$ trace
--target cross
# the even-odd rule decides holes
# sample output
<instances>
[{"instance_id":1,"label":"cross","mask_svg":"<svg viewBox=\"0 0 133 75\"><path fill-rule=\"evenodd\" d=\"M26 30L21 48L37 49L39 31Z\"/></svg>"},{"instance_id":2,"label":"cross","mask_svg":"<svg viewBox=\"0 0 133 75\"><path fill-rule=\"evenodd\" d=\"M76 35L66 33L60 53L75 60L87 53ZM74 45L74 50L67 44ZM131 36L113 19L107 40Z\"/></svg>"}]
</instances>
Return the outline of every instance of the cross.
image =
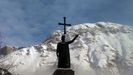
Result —
<instances>
[{"instance_id":1,"label":"cross","mask_svg":"<svg viewBox=\"0 0 133 75\"><path fill-rule=\"evenodd\" d=\"M64 23L57 23L60 25L64 25L64 34L66 34L66 26L71 26L71 24L66 24L66 17L62 17L64 18Z\"/></svg>"}]
</instances>

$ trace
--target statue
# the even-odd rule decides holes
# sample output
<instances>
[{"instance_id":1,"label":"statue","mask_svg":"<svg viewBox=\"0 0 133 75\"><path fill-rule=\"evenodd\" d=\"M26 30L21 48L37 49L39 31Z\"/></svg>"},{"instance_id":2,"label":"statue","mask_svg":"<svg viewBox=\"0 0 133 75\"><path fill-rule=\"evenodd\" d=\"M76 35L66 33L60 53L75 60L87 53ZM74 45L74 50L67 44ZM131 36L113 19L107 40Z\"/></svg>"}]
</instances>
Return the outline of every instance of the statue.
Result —
<instances>
[{"instance_id":1,"label":"statue","mask_svg":"<svg viewBox=\"0 0 133 75\"><path fill-rule=\"evenodd\" d=\"M64 33L61 38L61 43L60 41L57 45L57 49L56 52L58 60L58 66L57 70L52 74L55 75L74 75L74 72L71 68L71 67L70 63L71 65L70 60L69 45L69 44L73 43L78 36L77 34L71 41L65 41L66 27L67 26L71 26L71 24L66 24L66 17L64 17L64 23L59 23L59 25L64 25Z\"/></svg>"},{"instance_id":2,"label":"statue","mask_svg":"<svg viewBox=\"0 0 133 75\"><path fill-rule=\"evenodd\" d=\"M73 43L74 41L78 36L77 34L73 39L74 40L68 41L66 43L65 39L65 35L62 35L61 39L62 41L57 44L57 49L56 53L58 58L58 68L70 68L70 57L69 48L69 44Z\"/></svg>"},{"instance_id":3,"label":"statue","mask_svg":"<svg viewBox=\"0 0 133 75\"><path fill-rule=\"evenodd\" d=\"M66 17L64 17L64 23L59 23L59 25L64 25L64 33L61 38L61 43L60 41L57 45L57 51L56 52L58 60L58 68L70 68L70 57L69 48L69 44L73 43L74 41L78 36L78 35L75 36L73 40L69 41L66 42L65 39L66 30L66 26L71 26L71 24L66 24Z\"/></svg>"}]
</instances>

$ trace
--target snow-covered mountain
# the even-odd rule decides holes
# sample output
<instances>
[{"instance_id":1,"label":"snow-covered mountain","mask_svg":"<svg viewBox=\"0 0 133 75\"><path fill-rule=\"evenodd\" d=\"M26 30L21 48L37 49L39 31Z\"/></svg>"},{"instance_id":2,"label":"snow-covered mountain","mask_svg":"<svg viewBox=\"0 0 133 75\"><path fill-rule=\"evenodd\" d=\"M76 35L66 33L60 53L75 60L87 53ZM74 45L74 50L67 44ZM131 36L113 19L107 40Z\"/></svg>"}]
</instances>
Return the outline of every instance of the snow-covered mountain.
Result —
<instances>
[{"instance_id":1,"label":"snow-covered mountain","mask_svg":"<svg viewBox=\"0 0 133 75\"><path fill-rule=\"evenodd\" d=\"M89 23L81 24L70 27L67 28L67 40L69 40L73 38L76 34L79 34L79 36L74 43L70 45L70 49L71 61L72 69L75 70L75 75L124 75L132 75L133 65L133 28L129 26L106 22L100 22L96 23ZM9 70L10 71L15 74L26 75L52 75L52 74L57 68L57 63L56 50L56 46L60 39L62 32L59 30L57 30L44 42L42 44L29 47L18 50L10 54L5 57L0 59L1 64L5 66L11 66Z\"/></svg>"}]
</instances>

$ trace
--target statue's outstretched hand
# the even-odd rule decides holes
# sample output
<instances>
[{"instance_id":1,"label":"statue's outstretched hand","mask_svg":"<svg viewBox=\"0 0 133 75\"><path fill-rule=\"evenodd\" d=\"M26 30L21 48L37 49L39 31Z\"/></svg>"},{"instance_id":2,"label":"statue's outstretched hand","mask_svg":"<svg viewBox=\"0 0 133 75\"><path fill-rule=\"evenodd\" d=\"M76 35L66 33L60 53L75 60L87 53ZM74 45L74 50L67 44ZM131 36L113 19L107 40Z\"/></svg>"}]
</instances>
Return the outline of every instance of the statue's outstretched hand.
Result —
<instances>
[{"instance_id":1,"label":"statue's outstretched hand","mask_svg":"<svg viewBox=\"0 0 133 75\"><path fill-rule=\"evenodd\" d=\"M78 37L80 35L78 34L75 36Z\"/></svg>"},{"instance_id":2,"label":"statue's outstretched hand","mask_svg":"<svg viewBox=\"0 0 133 75\"><path fill-rule=\"evenodd\" d=\"M74 42L79 35L75 35L75 36L72 40L67 42L67 44L70 44Z\"/></svg>"}]
</instances>

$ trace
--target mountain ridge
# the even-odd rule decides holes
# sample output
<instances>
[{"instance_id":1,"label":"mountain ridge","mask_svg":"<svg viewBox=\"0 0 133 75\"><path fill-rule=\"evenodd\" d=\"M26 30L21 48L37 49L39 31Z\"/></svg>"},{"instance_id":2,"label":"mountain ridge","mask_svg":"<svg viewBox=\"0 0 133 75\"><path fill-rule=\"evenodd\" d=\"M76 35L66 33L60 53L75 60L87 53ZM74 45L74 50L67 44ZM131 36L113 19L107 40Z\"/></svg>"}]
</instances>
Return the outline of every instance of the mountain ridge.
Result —
<instances>
[{"instance_id":1,"label":"mountain ridge","mask_svg":"<svg viewBox=\"0 0 133 75\"><path fill-rule=\"evenodd\" d=\"M86 75L90 74L95 75L120 75L124 75L125 73L129 73L129 68L132 68L133 64L133 54L133 50L132 52L133 46L133 34L132 27L126 26L119 24L107 22L99 22L95 23L86 23L77 25L70 27L67 28L67 39L65 40L69 40L73 38L76 34L80 34L76 41L72 44L70 46L70 51L71 59L72 69L74 69L77 75L83 74ZM45 74L50 75L54 72L57 67L57 60L55 50L56 52L56 46L59 41L61 41L60 38L62 34L62 30L57 30L52 34L50 38L49 38L44 42L39 45L31 46L32 47L23 48L6 56L6 57L0 59L0 63L2 61L3 65L6 65L11 64L15 67L10 68L11 72L20 74L21 75L34 75L38 74L39 75L43 75Z\"/></svg>"}]
</instances>

